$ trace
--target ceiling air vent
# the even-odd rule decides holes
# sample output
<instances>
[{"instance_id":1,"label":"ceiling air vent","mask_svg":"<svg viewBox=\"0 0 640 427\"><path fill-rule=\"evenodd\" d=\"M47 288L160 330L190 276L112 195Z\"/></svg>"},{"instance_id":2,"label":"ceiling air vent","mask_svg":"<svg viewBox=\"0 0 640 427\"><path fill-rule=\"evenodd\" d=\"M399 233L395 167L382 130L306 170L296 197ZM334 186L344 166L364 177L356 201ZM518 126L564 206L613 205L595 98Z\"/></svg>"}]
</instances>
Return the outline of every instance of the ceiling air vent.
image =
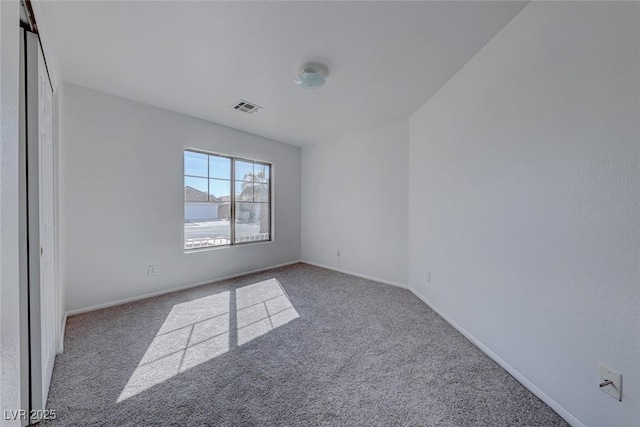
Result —
<instances>
[{"instance_id":1,"label":"ceiling air vent","mask_svg":"<svg viewBox=\"0 0 640 427\"><path fill-rule=\"evenodd\" d=\"M235 109L242 112L249 114L253 114L257 112L263 108L255 104L253 104L244 100L240 100L240 101L236 103L233 107Z\"/></svg>"}]
</instances>

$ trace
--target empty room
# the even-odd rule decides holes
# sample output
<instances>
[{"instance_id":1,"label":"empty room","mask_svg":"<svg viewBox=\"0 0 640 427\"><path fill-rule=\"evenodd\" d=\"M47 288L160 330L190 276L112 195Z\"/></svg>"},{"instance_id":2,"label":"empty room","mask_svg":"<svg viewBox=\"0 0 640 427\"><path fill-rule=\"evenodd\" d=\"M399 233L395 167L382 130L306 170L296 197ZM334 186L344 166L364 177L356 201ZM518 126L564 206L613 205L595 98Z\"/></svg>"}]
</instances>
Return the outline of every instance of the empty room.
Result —
<instances>
[{"instance_id":1,"label":"empty room","mask_svg":"<svg viewBox=\"0 0 640 427\"><path fill-rule=\"evenodd\" d=\"M500 426L640 427L640 1L73 1L9 0L0 2L0 426L8 426Z\"/></svg>"}]
</instances>

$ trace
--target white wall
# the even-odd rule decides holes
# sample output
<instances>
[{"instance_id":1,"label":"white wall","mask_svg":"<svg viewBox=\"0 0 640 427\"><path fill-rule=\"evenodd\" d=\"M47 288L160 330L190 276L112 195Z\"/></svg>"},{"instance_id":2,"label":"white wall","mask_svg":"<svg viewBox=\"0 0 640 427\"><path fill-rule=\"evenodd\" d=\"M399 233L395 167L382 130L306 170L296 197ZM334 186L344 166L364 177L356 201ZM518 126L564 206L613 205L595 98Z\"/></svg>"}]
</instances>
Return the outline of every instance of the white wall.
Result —
<instances>
[{"instance_id":1,"label":"white wall","mask_svg":"<svg viewBox=\"0 0 640 427\"><path fill-rule=\"evenodd\" d=\"M410 119L410 285L443 314L466 331L573 416L572 423L593 426L640 426L640 193L640 3L532 2ZM597 362L603 362L624 374L624 401L617 402L597 387ZM426 281L427 272L432 272L432 283Z\"/></svg>"},{"instance_id":2,"label":"white wall","mask_svg":"<svg viewBox=\"0 0 640 427\"><path fill-rule=\"evenodd\" d=\"M61 167L61 240L64 280L66 287L66 309L70 311L236 274L251 270L298 260L300 256L300 148L273 141L143 104L72 85L65 85L63 104L63 136L60 149ZM183 150L188 146L272 163L275 205L275 242L185 253L183 249L184 200L183 179ZM158 275L149 277L146 272L149 264L157 265Z\"/></svg>"},{"instance_id":3,"label":"white wall","mask_svg":"<svg viewBox=\"0 0 640 427\"><path fill-rule=\"evenodd\" d=\"M374 128L345 135L331 141L303 147L302 154L303 186L302 197L302 254L304 260L407 286L407 218L406 209L408 201L408 151L409 133L408 120L404 119ZM335 256L339 248L341 252L341 257Z\"/></svg>"},{"instance_id":4,"label":"white wall","mask_svg":"<svg viewBox=\"0 0 640 427\"><path fill-rule=\"evenodd\" d=\"M19 129L18 125L19 59L19 3L15 1L2 1L0 5L0 193L0 356L0 422L1 426L20 425L19 420L12 421L4 420L4 411L21 409L20 362L19 305L19 270L18 249L19 245L18 226L19 221L18 210L18 167Z\"/></svg>"}]
</instances>

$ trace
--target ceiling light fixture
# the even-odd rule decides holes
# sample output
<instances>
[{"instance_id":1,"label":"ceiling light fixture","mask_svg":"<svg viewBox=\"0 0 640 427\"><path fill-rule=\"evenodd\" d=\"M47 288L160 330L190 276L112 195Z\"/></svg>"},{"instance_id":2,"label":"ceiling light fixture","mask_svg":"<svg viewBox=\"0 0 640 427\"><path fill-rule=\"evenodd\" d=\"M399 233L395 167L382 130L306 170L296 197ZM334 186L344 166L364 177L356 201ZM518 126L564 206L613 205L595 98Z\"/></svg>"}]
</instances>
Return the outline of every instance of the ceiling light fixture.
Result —
<instances>
[{"instance_id":1,"label":"ceiling light fixture","mask_svg":"<svg viewBox=\"0 0 640 427\"><path fill-rule=\"evenodd\" d=\"M310 63L303 66L295 81L296 84L305 89L316 89L322 87L325 83L326 77L328 74L328 70L326 66L316 63Z\"/></svg>"}]
</instances>

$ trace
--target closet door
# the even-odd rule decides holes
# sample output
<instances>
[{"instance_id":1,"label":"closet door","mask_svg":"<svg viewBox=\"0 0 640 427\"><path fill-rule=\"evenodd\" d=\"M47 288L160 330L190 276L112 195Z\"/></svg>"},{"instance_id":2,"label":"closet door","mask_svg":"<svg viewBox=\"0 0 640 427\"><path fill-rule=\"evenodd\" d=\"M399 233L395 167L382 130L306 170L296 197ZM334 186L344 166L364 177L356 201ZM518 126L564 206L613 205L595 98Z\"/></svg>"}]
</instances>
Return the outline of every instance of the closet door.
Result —
<instances>
[{"instance_id":1,"label":"closet door","mask_svg":"<svg viewBox=\"0 0 640 427\"><path fill-rule=\"evenodd\" d=\"M55 286L54 239L54 198L53 105L53 93L39 41L38 36L29 32L25 32L26 56L27 178L28 208L29 285L29 315L31 395L31 410L41 410L45 408L55 358L57 299Z\"/></svg>"},{"instance_id":2,"label":"closet door","mask_svg":"<svg viewBox=\"0 0 640 427\"><path fill-rule=\"evenodd\" d=\"M43 380L42 389L44 406L47 396L54 363L56 346L55 333L57 302L55 290L54 235L54 222L53 199L54 195L53 150L53 93L40 45L38 42L38 74L39 84L38 97L39 101L38 110L38 124L39 130L38 141L39 153L40 187L39 191L40 203L40 286L42 361Z\"/></svg>"}]
</instances>

